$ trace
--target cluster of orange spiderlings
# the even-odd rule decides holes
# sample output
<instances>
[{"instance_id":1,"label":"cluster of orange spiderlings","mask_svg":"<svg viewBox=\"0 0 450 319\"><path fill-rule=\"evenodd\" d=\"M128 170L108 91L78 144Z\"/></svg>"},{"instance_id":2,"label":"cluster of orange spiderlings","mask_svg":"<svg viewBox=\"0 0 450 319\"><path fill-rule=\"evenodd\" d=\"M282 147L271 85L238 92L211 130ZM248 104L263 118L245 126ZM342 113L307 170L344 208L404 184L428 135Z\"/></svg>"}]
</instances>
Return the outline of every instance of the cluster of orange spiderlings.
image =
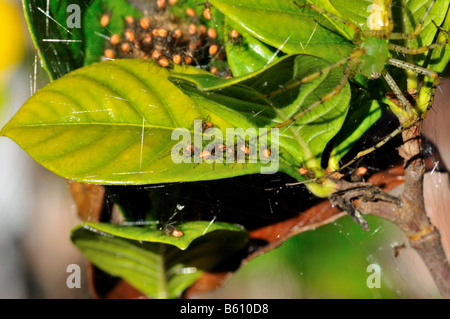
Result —
<instances>
[{"instance_id":1,"label":"cluster of orange spiderlings","mask_svg":"<svg viewBox=\"0 0 450 319\"><path fill-rule=\"evenodd\" d=\"M210 150L203 150L197 147L193 144L186 145L184 149L180 150L180 155L185 156L192 157L197 156L203 160L217 160L223 157L223 162L225 165L227 158L233 159L233 163L235 163L239 160L249 160L250 154L250 149L248 141L242 141L239 144L237 140L230 146L218 142L214 143L214 147ZM202 119L202 125L201 129L202 133L217 126L208 120L204 121ZM264 148L261 155L268 159L271 157L271 150L268 148Z\"/></svg>"},{"instance_id":2,"label":"cluster of orange spiderlings","mask_svg":"<svg viewBox=\"0 0 450 319\"><path fill-rule=\"evenodd\" d=\"M154 59L163 67L167 67L173 64L182 65L194 65L203 67L212 73L226 77L230 75L229 69L219 69L213 62L226 60L224 49L220 44L217 38L217 31L202 24L194 9L190 8L185 9L186 19L182 22L168 14L168 7L177 4L176 0L169 1L163 0L157 0L158 11L153 15L137 19L130 16L125 18L125 29L122 34L115 34L111 35L103 54L106 59L125 58L133 58ZM103 27L107 27L111 17L106 14L101 17L100 23ZM202 16L207 20L211 20L211 9L206 5ZM233 29L233 36L238 36L237 31Z\"/></svg>"}]
</instances>

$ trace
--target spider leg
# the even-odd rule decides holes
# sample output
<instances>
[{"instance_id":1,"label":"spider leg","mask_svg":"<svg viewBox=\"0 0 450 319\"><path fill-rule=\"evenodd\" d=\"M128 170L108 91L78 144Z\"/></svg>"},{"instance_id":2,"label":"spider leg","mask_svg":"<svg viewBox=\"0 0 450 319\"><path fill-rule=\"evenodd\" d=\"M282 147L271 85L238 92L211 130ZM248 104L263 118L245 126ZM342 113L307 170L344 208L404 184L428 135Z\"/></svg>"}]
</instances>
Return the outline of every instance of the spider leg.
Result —
<instances>
[{"instance_id":1,"label":"spider leg","mask_svg":"<svg viewBox=\"0 0 450 319\"><path fill-rule=\"evenodd\" d=\"M413 119L406 123L402 123L398 128L378 141L375 145L369 148L359 152L357 154L354 158L338 169L331 172L322 176L304 181L296 182L288 185L295 185L302 184L315 181L322 179L327 178L337 173L339 173L344 169L351 165L361 158L370 153L376 150L388 142L401 132L416 123L419 119ZM395 81L385 69L382 74L388 84L396 96L403 108L405 110L409 113L412 112L413 108L409 102L403 94L398 86ZM391 64L392 61L386 61Z\"/></svg>"},{"instance_id":2,"label":"spider leg","mask_svg":"<svg viewBox=\"0 0 450 319\"><path fill-rule=\"evenodd\" d=\"M415 55L422 54L428 51L438 47L443 46L449 43L450 43L450 38L446 39L446 40L426 46L424 46L417 48L409 48L398 45L393 44L389 44L389 49L400 53L411 55Z\"/></svg>"},{"instance_id":3,"label":"spider leg","mask_svg":"<svg viewBox=\"0 0 450 319\"><path fill-rule=\"evenodd\" d=\"M288 186L292 186L309 183L309 182L313 182L330 177L341 172L341 171L354 163L361 158L370 153L376 150L388 142L400 133L411 126L417 122L417 121L408 126L401 125L395 130L381 139L377 144L365 150L358 152L354 158L338 169L335 170L322 176L321 176L303 181L295 182L286 185Z\"/></svg>"},{"instance_id":4,"label":"spider leg","mask_svg":"<svg viewBox=\"0 0 450 319\"><path fill-rule=\"evenodd\" d=\"M343 169L351 165L359 159L368 154L376 150L387 143L397 135L406 129L418 122L421 118L414 117L410 117L405 123L401 123L399 127L389 134L384 137L372 147L362 151L358 152L356 156L350 161L335 171L339 172ZM400 103L403 109L407 111L410 115L413 111L413 107L403 94L395 81L389 73L384 69L382 74L388 84L396 96ZM390 64L395 65L393 61L389 61L392 59L388 59L387 62ZM398 61L403 63L405 62L393 59L392 60Z\"/></svg>"},{"instance_id":5,"label":"spider leg","mask_svg":"<svg viewBox=\"0 0 450 319\"><path fill-rule=\"evenodd\" d=\"M358 152L356 156L350 161L344 165L334 172L330 173L330 176L336 172L340 172L341 170L351 165L359 159L368 154L376 150L388 142L395 137L395 136L424 118L425 117L410 117L406 122L402 123L399 127L389 134L383 138L372 147L362 151ZM400 89L395 81L385 69L382 74L388 84L396 96L405 111L406 110L410 115L412 111L413 113L413 108ZM428 74L434 72L414 65L409 63L407 67L403 66L406 62L398 60L388 58L387 62L392 65L403 68L413 68L411 67L419 68L421 73L427 71ZM436 73L436 78L439 84L439 79ZM429 106L431 109L432 100ZM436 88L434 87L434 93Z\"/></svg>"},{"instance_id":6,"label":"spider leg","mask_svg":"<svg viewBox=\"0 0 450 319\"><path fill-rule=\"evenodd\" d=\"M361 41L361 36L360 38L361 32L362 32L360 27L356 24L352 22L348 21L333 14L313 4L310 4L300 5L294 1L294 4L301 8L307 7L323 15L329 16L331 18L342 23L351 29L354 30L354 40L358 45Z\"/></svg>"},{"instance_id":7,"label":"spider leg","mask_svg":"<svg viewBox=\"0 0 450 319\"><path fill-rule=\"evenodd\" d=\"M292 124L303 116L322 104L333 98L334 96L338 95L345 86L347 82L350 77L354 76L356 67L359 62L360 62L359 57L366 51L363 49L358 49L353 51L351 55L345 59L350 60L344 72L343 76L339 82L333 89L318 100L309 106L305 109L293 115L288 119L281 123L275 126L278 129Z\"/></svg>"},{"instance_id":8,"label":"spider leg","mask_svg":"<svg viewBox=\"0 0 450 319\"><path fill-rule=\"evenodd\" d=\"M406 40L409 39L413 39L417 37L423 29L423 25L430 12L436 1L437 0L432 0L426 11L424 15L415 28L412 33L391 33L389 37L390 40L398 40L402 39Z\"/></svg>"},{"instance_id":9,"label":"spider leg","mask_svg":"<svg viewBox=\"0 0 450 319\"><path fill-rule=\"evenodd\" d=\"M306 83L310 82L324 74L325 74L338 67L353 59L359 58L365 51L361 49L353 52L347 57L316 72L312 73L305 77L279 89L261 96L255 97L250 100L253 100L270 97L277 94L281 93L286 92L291 89Z\"/></svg>"},{"instance_id":10,"label":"spider leg","mask_svg":"<svg viewBox=\"0 0 450 319\"><path fill-rule=\"evenodd\" d=\"M401 91L397 84L390 74L384 69L382 73L383 76L386 81L400 103L403 110L405 110L408 114L412 114L413 110L412 106Z\"/></svg>"},{"instance_id":11,"label":"spider leg","mask_svg":"<svg viewBox=\"0 0 450 319\"><path fill-rule=\"evenodd\" d=\"M401 69L410 70L426 76L433 79L433 81L430 90L430 96L427 105L426 109L420 114L420 118L423 119L426 117L429 111L432 107L433 102L437 87L439 85L440 81L439 77L437 72L403 61L391 58L388 58L386 62Z\"/></svg>"},{"instance_id":12,"label":"spider leg","mask_svg":"<svg viewBox=\"0 0 450 319\"><path fill-rule=\"evenodd\" d=\"M418 117L411 117L392 132L384 137L376 144L372 147L362 151L358 152L354 158L338 169L325 175L315 178L290 184L288 186L303 184L316 181L322 179L327 178L341 171L351 165L364 156L376 150L388 142L404 130L407 129L426 117L427 113L431 109L436 89L440 81L438 75L435 71L430 70L399 60L388 58L387 63L400 68L414 71L434 79L431 89L430 98L428 102L426 110ZM409 102L405 97L398 86L395 81L385 69L383 72L383 76L402 106L407 112L411 112L413 108Z\"/></svg>"}]
</instances>

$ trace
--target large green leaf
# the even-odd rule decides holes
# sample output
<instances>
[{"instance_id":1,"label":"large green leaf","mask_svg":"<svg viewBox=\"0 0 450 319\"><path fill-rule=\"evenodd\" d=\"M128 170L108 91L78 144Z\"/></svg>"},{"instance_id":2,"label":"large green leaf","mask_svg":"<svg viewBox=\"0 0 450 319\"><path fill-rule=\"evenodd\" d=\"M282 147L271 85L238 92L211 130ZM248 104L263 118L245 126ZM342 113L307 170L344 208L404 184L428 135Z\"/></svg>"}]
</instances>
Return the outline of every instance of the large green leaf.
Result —
<instances>
[{"instance_id":1,"label":"large green leaf","mask_svg":"<svg viewBox=\"0 0 450 319\"><path fill-rule=\"evenodd\" d=\"M231 25L227 25L228 34L232 29L236 29L239 33L240 37L232 42L230 38L226 48L227 56L227 60L234 76L242 76L257 71L266 67L272 63L278 60L280 53L274 48L267 45L256 38L235 24L231 23Z\"/></svg>"},{"instance_id":2,"label":"large green leaf","mask_svg":"<svg viewBox=\"0 0 450 319\"><path fill-rule=\"evenodd\" d=\"M340 167L339 163L343 157L369 128L380 119L386 108L376 100L370 99L364 95L360 95L352 98L351 106L347 117L341 130L334 140L328 163L328 167L334 170L338 169Z\"/></svg>"},{"instance_id":3,"label":"large green leaf","mask_svg":"<svg viewBox=\"0 0 450 319\"><path fill-rule=\"evenodd\" d=\"M341 71L337 69L315 80L300 86L294 86L270 98L276 109L275 116L267 106L262 110L252 109L245 105L250 97L241 94L242 86L258 92L257 96L273 92L281 86L285 87L303 77L319 70L330 63L322 59L308 55L293 55L281 59L271 67L246 76L230 80L226 80L206 74L176 74L172 76L173 80L184 80L199 90L190 92L185 85L183 89L194 99L205 98L220 102L228 107L223 112L228 112L230 108L239 108L248 121L259 127L272 127L295 114L313 103L332 90L342 77ZM284 149L297 159L301 159L300 163L310 160L315 161L319 159L327 143L337 132L341 126L346 114L350 95L349 86L346 86L343 91L330 101L319 106L306 114L293 125L280 128L280 147Z\"/></svg>"},{"instance_id":4,"label":"large green leaf","mask_svg":"<svg viewBox=\"0 0 450 319\"><path fill-rule=\"evenodd\" d=\"M171 77L176 81L181 80L180 84L191 97L195 99L202 97L221 102L229 108L236 108L240 107L247 112L248 121L254 121L257 126L273 126L290 117L318 100L333 89L342 77L342 73L339 69L335 69L315 80L300 86L288 87L296 80L312 73L329 64L328 61L309 55L294 55L282 58L271 67L240 78L225 80L206 74L178 74ZM292 125L280 128L280 160L290 161L292 167L304 166L317 174L324 174L320 167L322 154L327 144L336 134L340 129L345 119L348 110L350 94L349 84L342 91L329 101L320 105L306 114ZM275 107L277 118L264 120L264 113L244 107L248 99L239 92L243 86L263 94L274 92L281 86L285 87L284 92L271 97L271 101ZM319 196L324 196L330 189L326 187L318 192L315 184L310 184L309 189ZM288 160L286 152L295 160ZM189 85L196 89L190 90Z\"/></svg>"},{"instance_id":5,"label":"large green leaf","mask_svg":"<svg viewBox=\"0 0 450 319\"><path fill-rule=\"evenodd\" d=\"M271 1L273 0L211 0L210 3L217 8L227 17L261 41L282 51L289 54L296 53L307 53L321 57L331 61L336 61L348 55L353 46L345 35L335 28L335 25L326 18L307 8L299 8L293 1L289 0ZM307 3L304 1L296 1L300 4ZM327 1L321 1L321 3L327 3Z\"/></svg>"},{"instance_id":6,"label":"large green leaf","mask_svg":"<svg viewBox=\"0 0 450 319\"><path fill-rule=\"evenodd\" d=\"M99 232L117 237L139 241L160 243L174 246L181 250L187 249L192 242L199 237L211 232L219 230L234 231L243 231L242 227L226 223L202 221L196 221L192 222L187 222L176 226L176 229L184 233L180 237L168 235L161 225L137 226L120 225L116 224L104 223L86 222L76 228L84 227L94 232Z\"/></svg>"},{"instance_id":7,"label":"large green leaf","mask_svg":"<svg viewBox=\"0 0 450 319\"><path fill-rule=\"evenodd\" d=\"M183 231L183 236L175 237L150 227L134 227L106 224L90 223L79 225L73 229L71 238L75 245L99 268L113 275L121 277L144 293L153 298L175 298L180 296L184 290L194 283L201 275L203 271L211 271L224 260L245 247L249 235L239 227L224 223L213 223L200 221L178 225L177 229Z\"/></svg>"},{"instance_id":8,"label":"large green leaf","mask_svg":"<svg viewBox=\"0 0 450 319\"><path fill-rule=\"evenodd\" d=\"M175 144L182 143L179 136L171 138L174 131L181 128L193 132L194 120L205 120L209 117L219 128L233 127L226 118L213 117L212 111L188 97L167 79L169 71L156 65L153 61L141 60L117 60L104 62L81 68L48 85L30 98L9 123L3 128L2 133L13 139L37 161L49 169L62 176L82 182L108 184L142 184L214 179L260 172L261 163L245 165L202 163L198 165L193 164L194 158L185 158L189 163L176 163L172 160L171 151ZM231 116L239 116L236 111Z\"/></svg>"},{"instance_id":9,"label":"large green leaf","mask_svg":"<svg viewBox=\"0 0 450 319\"><path fill-rule=\"evenodd\" d=\"M265 99L250 100L273 90L279 85L289 84L294 80L319 69L329 62L307 55L299 55L282 59L272 67L241 79L224 80L193 68L178 68L174 71L185 71L173 79L180 81L187 76L187 69L203 83L217 83L223 86L214 91L199 90L191 86L185 87L183 92L167 79L170 71L156 66L153 61L139 60L118 60L99 63L79 69L50 84L31 97L9 123L0 132L13 139L37 161L60 176L82 182L108 184L143 184L217 179L260 172L273 163L213 164L205 162L195 166L191 157L187 159L190 163L175 163L169 153L180 139L171 140L172 132L178 128L186 128L192 133L195 119L209 120L226 134L226 128L258 129L262 127L271 127L322 97L340 80L342 73L338 68L301 87L297 86L273 98L276 107L269 106ZM327 143L339 130L345 118L350 95L347 85L339 95L308 113L294 125L280 130L279 146L280 150L279 170L299 178L298 169L302 165L312 169L320 167L321 155Z\"/></svg>"},{"instance_id":10,"label":"large green leaf","mask_svg":"<svg viewBox=\"0 0 450 319\"><path fill-rule=\"evenodd\" d=\"M433 50L431 56L429 63L427 67L437 72L442 72L445 68L450 60L450 47L447 43L447 45L439 47ZM435 42L437 43L446 41L448 37L448 33L444 32L450 30L450 9L449 2L447 2L447 6L441 8L441 13L445 13L445 18L441 26L444 31L439 32Z\"/></svg>"}]
</instances>

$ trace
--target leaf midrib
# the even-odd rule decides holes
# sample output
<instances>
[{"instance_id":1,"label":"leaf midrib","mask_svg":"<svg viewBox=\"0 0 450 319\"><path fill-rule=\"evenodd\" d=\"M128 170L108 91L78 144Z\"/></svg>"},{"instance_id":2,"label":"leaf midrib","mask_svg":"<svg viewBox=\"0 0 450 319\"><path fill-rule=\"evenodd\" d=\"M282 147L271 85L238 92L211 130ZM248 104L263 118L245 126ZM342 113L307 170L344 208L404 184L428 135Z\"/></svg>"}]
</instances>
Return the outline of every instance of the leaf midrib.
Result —
<instances>
[{"instance_id":1,"label":"leaf midrib","mask_svg":"<svg viewBox=\"0 0 450 319\"><path fill-rule=\"evenodd\" d=\"M82 125L89 126L106 126L104 127L113 126L127 126L132 128L136 128L142 129L142 127L151 129L151 128L164 130L168 130L172 131L180 127L173 127L156 125L152 124L132 123L120 123L98 122L68 122L66 123L49 123L27 124L22 124L22 122L19 126L8 128L9 129L35 128L39 128L47 126L47 127L68 126L78 126ZM192 129L187 129L188 131L193 133L195 131ZM4 129L0 133L4 134Z\"/></svg>"}]
</instances>

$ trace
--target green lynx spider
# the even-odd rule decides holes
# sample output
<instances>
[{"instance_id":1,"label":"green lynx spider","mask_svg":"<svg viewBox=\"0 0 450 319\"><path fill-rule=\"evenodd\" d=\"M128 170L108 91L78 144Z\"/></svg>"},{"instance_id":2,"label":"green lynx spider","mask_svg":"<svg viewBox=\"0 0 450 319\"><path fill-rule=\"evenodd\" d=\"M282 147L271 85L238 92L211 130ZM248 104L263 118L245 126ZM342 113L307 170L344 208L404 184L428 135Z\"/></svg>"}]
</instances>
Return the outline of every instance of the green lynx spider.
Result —
<instances>
[{"instance_id":1,"label":"green lynx spider","mask_svg":"<svg viewBox=\"0 0 450 319\"><path fill-rule=\"evenodd\" d=\"M321 104L329 100L340 93L349 79L355 76L357 72L372 80L383 77L397 98L399 106L408 116L401 119L401 125L391 133L383 138L374 146L358 153L352 160L331 173L318 177L313 178L288 185L296 185L315 181L329 177L354 163L359 159L382 146L401 132L425 118L432 106L437 87L440 81L437 72L411 63L389 57L389 50L408 55L417 55L447 44L450 39L429 45L416 48L410 48L391 43L388 40L406 40L418 37L429 14L436 1L432 0L423 17L411 33L393 33L394 23L391 10L392 0L375 0L373 4L376 10L372 12L373 18L369 26L370 30L363 30L354 23L343 19L322 9L314 4L300 5L294 2L300 8L308 8L333 19L345 25L354 31L353 41L356 47L347 57L317 72L311 74L289 85L263 96L269 97L313 80L335 68L342 66L347 63L343 76L337 85L331 91L309 106L275 127L282 128L293 124L303 116ZM425 108L421 110L411 104L402 92L394 79L385 68L386 64L425 76L432 80L428 101ZM439 31L447 32L436 25Z\"/></svg>"}]
</instances>

